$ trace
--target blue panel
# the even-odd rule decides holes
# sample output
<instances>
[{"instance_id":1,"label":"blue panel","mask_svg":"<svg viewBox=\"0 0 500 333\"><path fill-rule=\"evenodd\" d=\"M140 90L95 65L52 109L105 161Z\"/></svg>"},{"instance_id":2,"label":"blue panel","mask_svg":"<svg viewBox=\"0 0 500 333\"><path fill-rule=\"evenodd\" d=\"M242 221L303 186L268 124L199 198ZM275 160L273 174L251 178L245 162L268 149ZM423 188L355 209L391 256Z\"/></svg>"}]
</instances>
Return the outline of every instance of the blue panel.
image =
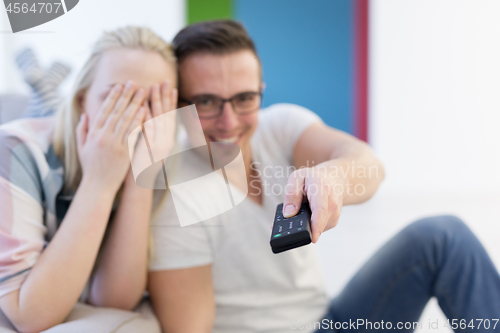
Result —
<instances>
[{"instance_id":1,"label":"blue panel","mask_svg":"<svg viewBox=\"0 0 500 333\"><path fill-rule=\"evenodd\" d=\"M353 126L352 122L353 106L352 100L353 78L353 57L352 6L350 0L235 0L235 18L243 23L256 43L263 65L265 82L267 86L264 95L264 106L280 102L295 103L306 107L319 114L326 123L336 128L352 133Z\"/></svg>"}]
</instances>

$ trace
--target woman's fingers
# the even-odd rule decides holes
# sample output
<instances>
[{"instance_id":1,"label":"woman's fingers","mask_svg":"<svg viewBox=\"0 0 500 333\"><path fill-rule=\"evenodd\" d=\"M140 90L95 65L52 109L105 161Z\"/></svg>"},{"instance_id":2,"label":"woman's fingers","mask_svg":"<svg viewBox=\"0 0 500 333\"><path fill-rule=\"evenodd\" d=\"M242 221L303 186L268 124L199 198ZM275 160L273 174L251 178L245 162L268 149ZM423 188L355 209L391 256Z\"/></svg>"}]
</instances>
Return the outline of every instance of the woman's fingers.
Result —
<instances>
[{"instance_id":1,"label":"woman's fingers","mask_svg":"<svg viewBox=\"0 0 500 333\"><path fill-rule=\"evenodd\" d=\"M178 90L176 89L172 89L171 94L171 102L169 111L177 109L178 99Z\"/></svg>"},{"instance_id":2,"label":"woman's fingers","mask_svg":"<svg viewBox=\"0 0 500 333\"><path fill-rule=\"evenodd\" d=\"M163 110L162 114L163 113L173 110L171 108L172 95L171 94L172 92L171 85L169 80L165 80L161 85L162 102Z\"/></svg>"},{"instance_id":3,"label":"woman's fingers","mask_svg":"<svg viewBox=\"0 0 500 333\"><path fill-rule=\"evenodd\" d=\"M79 152L84 145L86 141L87 133L88 132L87 115L83 113L82 113L78 124L76 129L77 145Z\"/></svg>"},{"instance_id":4,"label":"woman's fingers","mask_svg":"<svg viewBox=\"0 0 500 333\"><path fill-rule=\"evenodd\" d=\"M125 144L129 143L128 142L128 138L131 132L135 129L143 124L146 113L146 107L142 106L141 106L137 113L136 112L135 116L130 123L129 126L123 134L122 141Z\"/></svg>"},{"instance_id":5,"label":"woman's fingers","mask_svg":"<svg viewBox=\"0 0 500 333\"><path fill-rule=\"evenodd\" d=\"M105 123L111 112L114 108L117 101L121 94L123 87L121 84L115 84L110 91L102 104L101 109L98 115L96 120L95 127L98 128L102 127Z\"/></svg>"},{"instance_id":6,"label":"woman's fingers","mask_svg":"<svg viewBox=\"0 0 500 333\"><path fill-rule=\"evenodd\" d=\"M121 116L119 120L116 125L114 131L117 135L121 137L129 127L130 123L132 122L142 105L143 105L145 96L145 92L143 88L138 89L129 105L128 106L125 111Z\"/></svg>"},{"instance_id":7,"label":"woman's fingers","mask_svg":"<svg viewBox=\"0 0 500 333\"><path fill-rule=\"evenodd\" d=\"M115 106L107 118L105 125L107 127L112 131L114 131L116 124L129 104L130 104L133 97L138 91L136 93L136 86L134 82L128 81L120 97L116 103ZM142 104L142 102L138 105Z\"/></svg>"},{"instance_id":8,"label":"woman's fingers","mask_svg":"<svg viewBox=\"0 0 500 333\"><path fill-rule=\"evenodd\" d=\"M146 100L143 104L143 106L145 109L145 115L144 122L148 122L147 121L152 119L153 117L153 113L149 106L149 102L148 104Z\"/></svg>"},{"instance_id":9,"label":"woman's fingers","mask_svg":"<svg viewBox=\"0 0 500 333\"><path fill-rule=\"evenodd\" d=\"M152 114L153 118L165 113L177 109L177 103L178 93L177 89L172 89L171 85L170 80L166 80L159 85L154 84L151 88L151 92L150 97L152 109Z\"/></svg>"},{"instance_id":10,"label":"woman's fingers","mask_svg":"<svg viewBox=\"0 0 500 333\"><path fill-rule=\"evenodd\" d=\"M106 99L99 117L99 121L98 126L105 126L114 132L117 136L126 138L132 129L142 124L137 122L137 118L143 122L150 120L165 113L175 109L177 106L177 101L178 93L177 89L172 89L170 80L166 80L160 84L152 85L150 95L142 88L137 89L135 84L131 81L128 81L124 88L120 85L115 86ZM149 96L150 105L144 100ZM139 113L143 114L141 117Z\"/></svg>"},{"instance_id":11,"label":"woman's fingers","mask_svg":"<svg viewBox=\"0 0 500 333\"><path fill-rule=\"evenodd\" d=\"M151 98L150 96L152 111L152 116L155 117L163 113L162 96L161 94L160 85L156 84L151 87Z\"/></svg>"}]
</instances>

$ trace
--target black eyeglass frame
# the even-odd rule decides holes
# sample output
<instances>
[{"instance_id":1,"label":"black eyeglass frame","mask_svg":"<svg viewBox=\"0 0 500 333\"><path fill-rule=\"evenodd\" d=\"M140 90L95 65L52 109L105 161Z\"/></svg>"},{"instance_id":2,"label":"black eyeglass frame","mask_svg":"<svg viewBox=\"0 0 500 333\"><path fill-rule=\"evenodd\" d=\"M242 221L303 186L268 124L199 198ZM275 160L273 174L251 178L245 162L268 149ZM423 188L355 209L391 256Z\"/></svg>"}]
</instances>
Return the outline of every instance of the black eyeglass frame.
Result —
<instances>
[{"instance_id":1,"label":"black eyeglass frame","mask_svg":"<svg viewBox=\"0 0 500 333\"><path fill-rule=\"evenodd\" d=\"M219 111L216 115L210 116L203 116L199 114L198 115L200 119L213 119L218 117L222 115L223 109L226 102L230 102L234 112L238 115L245 115L253 113L258 111L262 108L263 94L262 92L242 92L244 93L239 93L227 99L222 98L215 95L199 95L202 96L208 96L217 98L221 101L221 105ZM234 99L243 94L249 94L249 93L257 95L261 98L259 105L255 110L243 112L237 112L233 102ZM182 102L189 104L195 104L193 100L189 100L179 97L177 101Z\"/></svg>"}]
</instances>

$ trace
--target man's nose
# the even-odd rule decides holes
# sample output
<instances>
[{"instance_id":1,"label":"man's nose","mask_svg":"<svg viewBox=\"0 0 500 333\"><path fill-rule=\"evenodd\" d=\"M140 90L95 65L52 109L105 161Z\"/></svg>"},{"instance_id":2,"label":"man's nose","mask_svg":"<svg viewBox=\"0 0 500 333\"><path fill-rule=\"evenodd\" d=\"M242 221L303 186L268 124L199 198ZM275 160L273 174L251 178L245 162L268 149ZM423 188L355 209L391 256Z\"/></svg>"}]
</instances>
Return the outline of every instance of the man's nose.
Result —
<instances>
[{"instance_id":1,"label":"man's nose","mask_svg":"<svg viewBox=\"0 0 500 333\"><path fill-rule=\"evenodd\" d=\"M231 102L227 101L223 104L222 108L222 112L218 120L219 125L225 129L230 130L236 127L237 127L238 123L239 123L239 119L237 114L233 108Z\"/></svg>"}]
</instances>

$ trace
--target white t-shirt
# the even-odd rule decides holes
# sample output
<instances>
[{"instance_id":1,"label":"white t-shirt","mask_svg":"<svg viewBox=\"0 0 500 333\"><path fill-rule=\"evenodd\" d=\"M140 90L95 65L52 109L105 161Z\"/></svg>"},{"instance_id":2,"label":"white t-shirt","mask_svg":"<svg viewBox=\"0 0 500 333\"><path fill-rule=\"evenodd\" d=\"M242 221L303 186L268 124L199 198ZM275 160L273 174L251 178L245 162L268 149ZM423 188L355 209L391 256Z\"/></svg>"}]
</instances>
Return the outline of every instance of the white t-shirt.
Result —
<instances>
[{"instance_id":1,"label":"white t-shirt","mask_svg":"<svg viewBox=\"0 0 500 333\"><path fill-rule=\"evenodd\" d=\"M302 107L291 104L276 104L260 111L258 127L251 140L253 166L259 170L263 189L263 201L261 206L248 198L234 208L214 218L186 227L180 227L171 196L167 195L152 221L153 256L150 261L150 270L155 271L185 268L211 264L215 294L216 314L213 332L219 333L252 332L289 332L292 323L320 321L327 311L328 301L316 246L312 244L277 254L272 253L270 245L271 232L276 206L283 201L285 186L292 169L293 148L303 131L312 124L321 120L317 115Z\"/></svg>"}]
</instances>

